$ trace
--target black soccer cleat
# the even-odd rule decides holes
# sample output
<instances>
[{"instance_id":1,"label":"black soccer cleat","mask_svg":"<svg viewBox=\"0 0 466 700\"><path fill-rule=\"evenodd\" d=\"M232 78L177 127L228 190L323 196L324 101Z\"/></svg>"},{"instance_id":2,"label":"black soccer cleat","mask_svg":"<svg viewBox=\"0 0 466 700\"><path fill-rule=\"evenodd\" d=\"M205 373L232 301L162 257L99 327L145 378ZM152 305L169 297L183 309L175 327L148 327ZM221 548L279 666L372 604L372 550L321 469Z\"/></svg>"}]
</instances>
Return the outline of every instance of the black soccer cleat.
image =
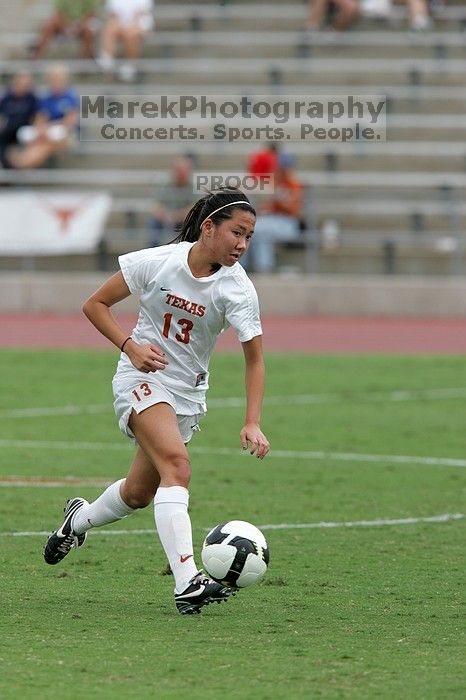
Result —
<instances>
[{"instance_id":1,"label":"black soccer cleat","mask_svg":"<svg viewBox=\"0 0 466 700\"><path fill-rule=\"evenodd\" d=\"M200 570L190 581L186 589L180 594L175 594L175 603L178 610L182 615L200 613L203 606L216 602L219 603L228 599L233 593L232 589L224 586L208 577Z\"/></svg>"},{"instance_id":2,"label":"black soccer cleat","mask_svg":"<svg viewBox=\"0 0 466 700\"><path fill-rule=\"evenodd\" d=\"M78 534L74 533L71 527L72 518L77 511L84 505L88 503L84 498L75 498L67 501L67 504L64 510L65 515L65 519L60 528L49 536L43 552L45 562L51 565L59 563L69 552L73 548L81 547L84 543L88 533Z\"/></svg>"}]
</instances>

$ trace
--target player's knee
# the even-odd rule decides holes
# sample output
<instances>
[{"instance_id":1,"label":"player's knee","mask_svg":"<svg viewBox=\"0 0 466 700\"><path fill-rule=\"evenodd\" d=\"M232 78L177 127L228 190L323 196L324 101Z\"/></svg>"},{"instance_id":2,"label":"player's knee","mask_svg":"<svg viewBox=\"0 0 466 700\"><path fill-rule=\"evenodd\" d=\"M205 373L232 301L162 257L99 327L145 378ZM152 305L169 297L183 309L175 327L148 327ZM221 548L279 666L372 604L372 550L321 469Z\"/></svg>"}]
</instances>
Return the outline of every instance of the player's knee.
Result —
<instances>
[{"instance_id":1,"label":"player's knee","mask_svg":"<svg viewBox=\"0 0 466 700\"><path fill-rule=\"evenodd\" d=\"M191 466L190 461L188 456L182 455L175 455L170 459L171 467L171 472L172 476L176 481L178 485L183 486L187 488L189 484L191 476Z\"/></svg>"}]
</instances>

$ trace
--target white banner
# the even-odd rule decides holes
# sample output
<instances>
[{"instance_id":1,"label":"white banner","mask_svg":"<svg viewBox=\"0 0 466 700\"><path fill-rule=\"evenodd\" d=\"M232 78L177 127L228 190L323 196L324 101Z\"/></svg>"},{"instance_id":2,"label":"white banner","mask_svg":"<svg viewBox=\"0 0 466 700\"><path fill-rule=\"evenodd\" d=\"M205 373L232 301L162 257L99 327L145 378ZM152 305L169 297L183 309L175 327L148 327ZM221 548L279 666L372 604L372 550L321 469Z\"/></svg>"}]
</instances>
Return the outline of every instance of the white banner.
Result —
<instances>
[{"instance_id":1,"label":"white banner","mask_svg":"<svg viewBox=\"0 0 466 700\"><path fill-rule=\"evenodd\" d=\"M103 235L105 224L111 207L111 196L106 193L59 192L49 190L41 192L23 192L0 195L0 255L6 256L27 255L44 255L81 254L91 253L95 251Z\"/></svg>"}]
</instances>

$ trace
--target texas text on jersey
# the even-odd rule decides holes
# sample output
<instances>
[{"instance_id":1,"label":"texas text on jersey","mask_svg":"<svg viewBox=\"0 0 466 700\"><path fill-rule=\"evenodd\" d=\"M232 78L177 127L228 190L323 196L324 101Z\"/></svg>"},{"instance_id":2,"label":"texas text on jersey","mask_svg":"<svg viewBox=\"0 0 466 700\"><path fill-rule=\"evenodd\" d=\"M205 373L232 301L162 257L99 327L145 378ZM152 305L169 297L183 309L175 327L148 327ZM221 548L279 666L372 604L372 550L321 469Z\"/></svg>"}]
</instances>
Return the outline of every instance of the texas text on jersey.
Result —
<instances>
[{"instance_id":1,"label":"texas text on jersey","mask_svg":"<svg viewBox=\"0 0 466 700\"><path fill-rule=\"evenodd\" d=\"M208 386L208 366L218 334L230 326L234 327L240 342L246 342L262 333L257 295L252 284L241 266L221 267L215 274L199 278L194 277L188 265L188 254L193 243L184 242L125 254L118 259L126 282L131 292L140 295L140 311L138 321L132 335L135 341L141 344L152 343L163 348L169 362L166 368L158 374L160 379L174 393L192 401L203 403ZM117 373L134 372L134 368L126 354L122 352Z\"/></svg>"}]
</instances>

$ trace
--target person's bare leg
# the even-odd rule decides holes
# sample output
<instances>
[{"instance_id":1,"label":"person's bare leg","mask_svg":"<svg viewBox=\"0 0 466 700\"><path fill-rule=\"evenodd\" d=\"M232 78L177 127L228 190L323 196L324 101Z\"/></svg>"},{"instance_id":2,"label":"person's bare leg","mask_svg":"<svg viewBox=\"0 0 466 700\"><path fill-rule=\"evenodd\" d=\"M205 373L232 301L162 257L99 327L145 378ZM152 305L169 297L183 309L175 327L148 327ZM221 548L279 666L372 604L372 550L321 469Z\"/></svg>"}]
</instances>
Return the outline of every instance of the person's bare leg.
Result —
<instances>
[{"instance_id":1,"label":"person's bare leg","mask_svg":"<svg viewBox=\"0 0 466 700\"><path fill-rule=\"evenodd\" d=\"M130 25L122 32L122 36L125 56L129 61L137 60L140 55L142 38L140 28L136 25Z\"/></svg>"},{"instance_id":2,"label":"person's bare leg","mask_svg":"<svg viewBox=\"0 0 466 700\"><path fill-rule=\"evenodd\" d=\"M328 3L328 0L309 0L308 13L307 28L310 30L319 30L322 26L325 16Z\"/></svg>"},{"instance_id":3,"label":"person's bare leg","mask_svg":"<svg viewBox=\"0 0 466 700\"><path fill-rule=\"evenodd\" d=\"M98 499L90 504L85 499L78 497L70 500L65 510L65 519L59 529L48 538L44 551L44 558L47 564L58 564L74 546L79 547L83 545L89 529L119 520L134 512L135 507L145 507L155 492L154 509L157 531L175 579L175 605L182 615L198 613L204 605L227 600L232 593L231 589L211 579L196 568L194 561L191 524L188 512L189 495L187 489L191 473L188 455L180 433L176 414L170 405L163 403L149 407L139 414L133 412L128 423L140 446L127 477L110 485Z\"/></svg>"},{"instance_id":4,"label":"person's bare leg","mask_svg":"<svg viewBox=\"0 0 466 700\"><path fill-rule=\"evenodd\" d=\"M51 143L45 140L41 140L31 144L23 150L12 149L9 155L9 160L12 166L17 169L27 169L39 167L44 161L61 148L58 148L56 143Z\"/></svg>"},{"instance_id":5,"label":"person's bare leg","mask_svg":"<svg viewBox=\"0 0 466 700\"><path fill-rule=\"evenodd\" d=\"M94 54L94 33L90 25L90 21L85 21L80 28L78 33L78 37L81 43L81 54L82 58L87 59L92 59Z\"/></svg>"},{"instance_id":6,"label":"person's bare leg","mask_svg":"<svg viewBox=\"0 0 466 700\"><path fill-rule=\"evenodd\" d=\"M154 463L139 445L130 468L127 477L111 484L96 500L89 504L82 505L73 517L72 528L76 534L83 534L93 527L97 527L114 522L130 514L136 509L143 508L151 503L160 483L160 476ZM177 429L176 416L174 420Z\"/></svg>"},{"instance_id":7,"label":"person's bare leg","mask_svg":"<svg viewBox=\"0 0 466 700\"><path fill-rule=\"evenodd\" d=\"M66 22L63 16L57 12L43 25L34 54L34 59L42 59L50 41L55 36L64 33L66 26Z\"/></svg>"},{"instance_id":8,"label":"person's bare leg","mask_svg":"<svg viewBox=\"0 0 466 700\"><path fill-rule=\"evenodd\" d=\"M152 501L160 483L160 476L155 466L150 460L142 449L138 447L136 454L127 476L120 488L120 494L125 503L134 509L147 507Z\"/></svg>"},{"instance_id":9,"label":"person's bare leg","mask_svg":"<svg viewBox=\"0 0 466 700\"><path fill-rule=\"evenodd\" d=\"M430 23L429 13L427 4L425 0L407 0L409 23L413 29L422 29L427 28Z\"/></svg>"},{"instance_id":10,"label":"person's bare leg","mask_svg":"<svg viewBox=\"0 0 466 700\"><path fill-rule=\"evenodd\" d=\"M111 17L104 26L101 35L101 53L103 57L110 59L114 59L116 51L116 46L120 33L120 26L117 20Z\"/></svg>"},{"instance_id":11,"label":"person's bare leg","mask_svg":"<svg viewBox=\"0 0 466 700\"><path fill-rule=\"evenodd\" d=\"M187 488L190 480L191 472L189 457L181 436L176 415L172 407L164 402L146 409L139 414L132 413L129 421L129 425L141 447L160 473L160 484L154 497L154 512L157 531L175 579L175 604L180 614L191 614L199 612L204 605L227 600L232 590L212 580L197 569L194 559L191 523L188 512L189 495Z\"/></svg>"},{"instance_id":12,"label":"person's bare leg","mask_svg":"<svg viewBox=\"0 0 466 700\"><path fill-rule=\"evenodd\" d=\"M146 409L139 414L133 411L129 420L129 425L136 438L138 443L153 464L157 464L157 470L160 476L160 486L165 487L179 485L188 488L191 472L189 455L181 437L175 412L168 403L159 403Z\"/></svg>"},{"instance_id":13,"label":"person's bare leg","mask_svg":"<svg viewBox=\"0 0 466 700\"><path fill-rule=\"evenodd\" d=\"M347 29L355 21L359 14L359 6L357 0L334 0L336 6L338 10L337 15L333 24L333 30L340 31Z\"/></svg>"},{"instance_id":14,"label":"person's bare leg","mask_svg":"<svg viewBox=\"0 0 466 700\"><path fill-rule=\"evenodd\" d=\"M150 407L138 414L133 411L129 421L129 425L141 448L152 463L157 465L157 470L160 476L160 484L154 497L154 511L157 531L175 578L176 589L179 593L186 588L189 582L198 572L194 559L191 523L188 512L189 496L188 489L191 473L189 456L180 433L176 416L172 407L164 402Z\"/></svg>"}]
</instances>

